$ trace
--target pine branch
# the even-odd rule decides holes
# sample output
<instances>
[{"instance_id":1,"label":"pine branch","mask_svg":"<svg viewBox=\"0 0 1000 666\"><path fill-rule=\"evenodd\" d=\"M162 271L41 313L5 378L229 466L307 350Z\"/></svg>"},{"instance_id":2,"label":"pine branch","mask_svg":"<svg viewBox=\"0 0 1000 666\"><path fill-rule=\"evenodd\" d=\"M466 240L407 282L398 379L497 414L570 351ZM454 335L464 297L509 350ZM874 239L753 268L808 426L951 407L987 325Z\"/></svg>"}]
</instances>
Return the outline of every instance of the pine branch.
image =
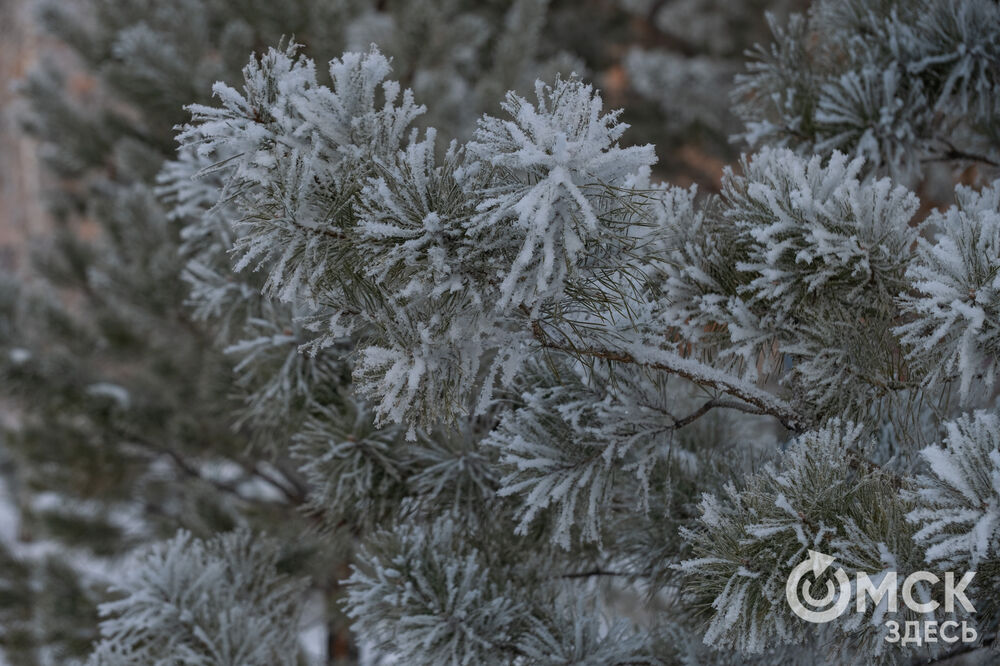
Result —
<instances>
[{"instance_id":1,"label":"pine branch","mask_svg":"<svg viewBox=\"0 0 1000 666\"><path fill-rule=\"evenodd\" d=\"M166 456L173 462L175 467L186 476L205 482L222 492L233 495L244 501L261 502L261 500L248 497L241 493L237 484L207 477L188 459L171 447L158 444L138 435L126 431L120 428L115 428L115 433L128 442L150 451ZM268 476L258 474L256 468L252 473L275 487L289 500L289 504L297 506L305 503L305 496L298 500L296 495L283 485ZM270 505L275 502L262 502Z\"/></svg>"},{"instance_id":2,"label":"pine branch","mask_svg":"<svg viewBox=\"0 0 1000 666\"><path fill-rule=\"evenodd\" d=\"M605 570L598 567L592 569L576 572L565 573L558 577L562 579L573 579L597 577L630 577L641 576L645 574L616 571Z\"/></svg>"},{"instance_id":3,"label":"pine branch","mask_svg":"<svg viewBox=\"0 0 1000 666\"><path fill-rule=\"evenodd\" d=\"M1000 163L984 155L969 152L958 148L949 141L941 139L941 142L946 146L946 150L939 154L927 158L922 161L927 162L956 161L965 161L978 162L993 167L1000 167Z\"/></svg>"},{"instance_id":4,"label":"pine branch","mask_svg":"<svg viewBox=\"0 0 1000 666\"><path fill-rule=\"evenodd\" d=\"M864 473L870 473L875 472L887 478L896 489L904 488L908 483L901 477L888 471L881 466L869 460L856 451L851 450L847 452L848 465L855 470Z\"/></svg>"},{"instance_id":5,"label":"pine branch","mask_svg":"<svg viewBox=\"0 0 1000 666\"><path fill-rule=\"evenodd\" d=\"M701 386L721 391L744 401L759 413L772 416L791 432L796 433L804 431L808 425L786 402L755 386L738 380L716 369L701 363L661 349L655 349L655 360L639 360L632 352L594 347L578 347L569 342L565 344L557 343L546 334L539 321L535 320L531 325L533 335L543 348L567 353L575 356L595 358L609 361L636 365L662 371L679 376ZM704 414L695 415L692 421Z\"/></svg>"},{"instance_id":6,"label":"pine branch","mask_svg":"<svg viewBox=\"0 0 1000 666\"><path fill-rule=\"evenodd\" d=\"M304 504L306 500L306 495L304 491L290 482L283 474L280 478L268 471L261 468L261 464L258 462L253 464L251 471L253 475L267 482L279 490L291 504L298 505Z\"/></svg>"},{"instance_id":7,"label":"pine branch","mask_svg":"<svg viewBox=\"0 0 1000 666\"><path fill-rule=\"evenodd\" d=\"M711 399L703 404L696 410L690 414L674 421L674 429L680 429L692 423L703 416L711 410L715 408L733 409L739 411L749 414L758 415L767 415L762 409L739 402L716 399Z\"/></svg>"},{"instance_id":8,"label":"pine branch","mask_svg":"<svg viewBox=\"0 0 1000 666\"><path fill-rule=\"evenodd\" d=\"M995 650L984 645L991 639L995 639L996 634L983 635L982 643L969 644L958 646L947 652L924 663L929 665L934 664L945 664L966 663L958 660L964 655L970 655L974 653L980 653L984 661L988 661L991 653L995 654ZM978 663L978 660L972 660L967 663Z\"/></svg>"}]
</instances>

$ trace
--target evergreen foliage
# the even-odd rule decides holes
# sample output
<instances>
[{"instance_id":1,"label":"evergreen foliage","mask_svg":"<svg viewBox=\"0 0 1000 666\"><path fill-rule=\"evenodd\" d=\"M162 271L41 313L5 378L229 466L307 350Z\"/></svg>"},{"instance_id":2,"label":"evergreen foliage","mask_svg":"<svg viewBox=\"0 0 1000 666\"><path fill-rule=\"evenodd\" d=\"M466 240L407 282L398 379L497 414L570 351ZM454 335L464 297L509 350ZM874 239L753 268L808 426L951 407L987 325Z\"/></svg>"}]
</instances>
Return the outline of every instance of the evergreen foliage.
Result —
<instances>
[{"instance_id":1,"label":"evergreen foliage","mask_svg":"<svg viewBox=\"0 0 1000 666\"><path fill-rule=\"evenodd\" d=\"M817 0L806 14L771 20L773 43L759 47L733 95L751 151L725 170L717 193L661 181L653 145L629 136L624 112L606 109L584 62L541 46L547 11L559 15L561 5L421 0L418 3L295 3L279 11L251 2L190 1L170 8L91 1L81 28L52 8L48 18L116 95L95 116L76 108L48 72L36 75L25 88L41 111L32 121L69 139L53 152L53 169L94 190L68 203L61 233L42 265L53 285L77 288L86 308L49 288L3 284L0 330L10 395L21 398L21 428L9 436L27 526L73 547L59 550L45 575L108 581L107 570L83 577L83 553L104 566L133 554L109 590L95 584L68 586L72 599L100 603L99 637L92 616L71 636L41 637L32 591L12 580L10 603L0 596L0 645L24 664L81 658L93 640L90 664L298 664L325 658L399 664L910 663L971 651L995 659L1000 588L1000 427L995 376L1000 359L1000 182L996 179L999 7L992 0ZM797 566L818 550L853 577L978 571L967 593L977 612L938 608L926 613L880 603L820 625L803 621L787 602L785 584ZM976 643L891 641L888 622L954 621L976 628ZM727 78L737 31L756 2L704 34L721 33L710 60L685 62L706 77ZM926 164L976 168L940 208L926 198ZM650 54L631 53L637 89L658 90ZM85 205L102 232L87 243L73 226L71 207ZM304 641L314 604L322 616L325 649L309 651ZM913 588L921 601L942 599L926 579ZM704 118L719 132L733 120L716 109ZM629 12L661 11L642 2L620 3ZM35 575L37 558L11 564ZM812 574L833 590L833 570ZM706 91L692 91L692 118ZM163 128L176 124L176 152Z\"/></svg>"},{"instance_id":2,"label":"evergreen foliage","mask_svg":"<svg viewBox=\"0 0 1000 666\"><path fill-rule=\"evenodd\" d=\"M276 549L245 529L215 536L209 541L195 540L184 530L172 539L136 556L112 590L120 599L101 604L101 639L89 663L96 665L187 664L259 666L298 663L297 622L302 603L302 584L285 580L277 573Z\"/></svg>"},{"instance_id":3,"label":"evergreen foliage","mask_svg":"<svg viewBox=\"0 0 1000 666\"><path fill-rule=\"evenodd\" d=\"M905 184L920 177L926 160L950 159L995 162L995 117L996 60L1000 42L994 29L1000 9L990 0L921 0L914 2L851 0L845 2L819 0L811 8L808 16L794 15L786 26L772 18L775 39L770 47L760 47L736 91L737 109L746 122L746 137L753 146L765 143L787 145L805 153L829 154L833 149L866 158L871 170L892 175Z\"/></svg>"}]
</instances>

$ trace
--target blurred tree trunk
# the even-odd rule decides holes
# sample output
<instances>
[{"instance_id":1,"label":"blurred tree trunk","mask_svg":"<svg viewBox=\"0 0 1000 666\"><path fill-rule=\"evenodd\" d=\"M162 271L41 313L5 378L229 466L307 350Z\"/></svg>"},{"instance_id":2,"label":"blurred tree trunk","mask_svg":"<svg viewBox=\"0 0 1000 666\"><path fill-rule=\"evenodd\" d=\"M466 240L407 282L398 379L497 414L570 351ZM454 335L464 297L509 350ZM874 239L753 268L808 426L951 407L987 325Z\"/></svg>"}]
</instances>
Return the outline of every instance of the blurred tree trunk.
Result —
<instances>
[{"instance_id":1,"label":"blurred tree trunk","mask_svg":"<svg viewBox=\"0 0 1000 666\"><path fill-rule=\"evenodd\" d=\"M36 57L37 40L30 18L33 3L29 0L0 0L0 269L19 270L24 266L25 248L26 241L45 227L46 214L40 200L40 175L34 142L20 130L16 117L18 107L14 85L24 74Z\"/></svg>"}]
</instances>

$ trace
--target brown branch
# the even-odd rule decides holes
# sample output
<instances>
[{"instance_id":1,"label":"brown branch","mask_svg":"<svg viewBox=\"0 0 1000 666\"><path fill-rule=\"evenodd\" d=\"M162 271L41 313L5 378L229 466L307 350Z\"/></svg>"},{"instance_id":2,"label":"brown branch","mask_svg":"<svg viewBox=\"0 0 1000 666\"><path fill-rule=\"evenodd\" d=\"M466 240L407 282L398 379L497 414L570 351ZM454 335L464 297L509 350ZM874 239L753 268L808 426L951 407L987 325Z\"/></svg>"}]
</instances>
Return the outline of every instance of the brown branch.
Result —
<instances>
[{"instance_id":1,"label":"brown branch","mask_svg":"<svg viewBox=\"0 0 1000 666\"><path fill-rule=\"evenodd\" d=\"M948 149L937 155L927 158L923 161L927 162L956 160L977 162L994 167L1000 167L1000 163L986 156L961 150L948 141L941 141Z\"/></svg>"},{"instance_id":2,"label":"brown branch","mask_svg":"<svg viewBox=\"0 0 1000 666\"><path fill-rule=\"evenodd\" d=\"M554 341L546 334L538 320L533 320L531 326L533 335L543 348L560 351L574 355L636 365L662 371L679 376L701 386L718 390L740 399L763 414L773 416L789 430L796 433L803 431L807 425L795 411L781 400L762 390L740 385L721 376L713 377L693 372L689 361L670 363L666 361L641 362L628 352L594 347L578 347L572 344L560 344ZM722 374L707 365L706 370L714 374Z\"/></svg>"},{"instance_id":3,"label":"brown branch","mask_svg":"<svg viewBox=\"0 0 1000 666\"><path fill-rule=\"evenodd\" d=\"M290 223L299 230L309 234L318 235L322 235L339 240L345 240L345 235L338 231L334 231L324 228L310 227L299 222L290 216L286 216L285 220Z\"/></svg>"},{"instance_id":4,"label":"brown branch","mask_svg":"<svg viewBox=\"0 0 1000 666\"><path fill-rule=\"evenodd\" d=\"M153 451L168 456L174 463L176 468L189 477L210 484L218 490L235 496L244 501L257 501L242 494L236 484L226 482L206 477L192 464L176 451L168 447L156 445L150 442L131 437L129 440Z\"/></svg>"},{"instance_id":5,"label":"brown branch","mask_svg":"<svg viewBox=\"0 0 1000 666\"><path fill-rule=\"evenodd\" d=\"M894 488L901 489L906 485L906 481L902 478L886 470L881 466L869 460L858 452L850 449L847 453L848 465L856 471L864 473L874 473L879 474L888 479Z\"/></svg>"},{"instance_id":6,"label":"brown branch","mask_svg":"<svg viewBox=\"0 0 1000 666\"><path fill-rule=\"evenodd\" d=\"M308 493L308 488L305 482L293 469L289 469L282 460L275 460L269 462L282 476L289 485L300 495L304 498Z\"/></svg>"},{"instance_id":7,"label":"brown branch","mask_svg":"<svg viewBox=\"0 0 1000 666\"><path fill-rule=\"evenodd\" d=\"M252 474L263 480L278 489L282 494L291 504L298 505L304 504L306 500L306 493L297 487L283 475L280 479L260 467L260 463L254 463L251 469Z\"/></svg>"},{"instance_id":8,"label":"brown branch","mask_svg":"<svg viewBox=\"0 0 1000 666\"><path fill-rule=\"evenodd\" d=\"M982 655L985 660L994 649L985 645L991 638L995 639L995 634L989 634L984 636L981 643L968 644L958 646L924 663L927 664L944 664L949 662L953 664L966 663L980 663L979 660L965 662L957 660L962 656L977 652L982 651L987 654Z\"/></svg>"},{"instance_id":9,"label":"brown branch","mask_svg":"<svg viewBox=\"0 0 1000 666\"><path fill-rule=\"evenodd\" d=\"M128 432L117 426L114 430L118 436L133 444L158 454L167 456L178 470L188 477L202 481L209 484L218 490L235 496L244 501L253 502L260 502L262 501L252 497L248 497L239 491L239 485L207 477L192 463L173 448L155 443L137 434ZM282 486L275 484L293 504L297 505L303 502L295 503ZM267 504L281 504L273 502L262 502Z\"/></svg>"},{"instance_id":10,"label":"brown branch","mask_svg":"<svg viewBox=\"0 0 1000 666\"><path fill-rule=\"evenodd\" d=\"M559 578L564 579L573 579L594 577L603 576L619 577L640 576L644 574L604 570L599 567L588 570L576 572L572 572L560 575Z\"/></svg>"},{"instance_id":11,"label":"brown branch","mask_svg":"<svg viewBox=\"0 0 1000 666\"><path fill-rule=\"evenodd\" d=\"M711 399L700 406L697 410L686 416L675 420L673 428L678 429L685 427L704 415L712 409L717 408L734 409L745 413L757 415L767 415L762 409L740 402Z\"/></svg>"}]
</instances>

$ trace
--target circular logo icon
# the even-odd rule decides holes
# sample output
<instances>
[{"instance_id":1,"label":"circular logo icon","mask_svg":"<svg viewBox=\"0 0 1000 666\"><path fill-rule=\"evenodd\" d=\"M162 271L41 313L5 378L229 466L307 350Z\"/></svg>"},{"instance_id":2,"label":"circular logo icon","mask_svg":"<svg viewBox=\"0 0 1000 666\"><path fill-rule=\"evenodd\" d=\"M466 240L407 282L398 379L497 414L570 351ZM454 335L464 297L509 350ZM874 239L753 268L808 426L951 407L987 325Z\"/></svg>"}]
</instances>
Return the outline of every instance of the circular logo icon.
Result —
<instances>
[{"instance_id":1,"label":"circular logo icon","mask_svg":"<svg viewBox=\"0 0 1000 666\"><path fill-rule=\"evenodd\" d=\"M790 574L786 584L786 599L793 612L800 618L813 623L826 623L840 616L847 608L850 602L851 591L849 578L842 568L837 568L833 575L837 582L836 588L832 579L827 579L825 593L817 599L812 590L812 582L802 579L811 572L814 584L823 572L834 562L835 558L809 549L807 559L795 567ZM802 599L799 595L801 589Z\"/></svg>"}]
</instances>

